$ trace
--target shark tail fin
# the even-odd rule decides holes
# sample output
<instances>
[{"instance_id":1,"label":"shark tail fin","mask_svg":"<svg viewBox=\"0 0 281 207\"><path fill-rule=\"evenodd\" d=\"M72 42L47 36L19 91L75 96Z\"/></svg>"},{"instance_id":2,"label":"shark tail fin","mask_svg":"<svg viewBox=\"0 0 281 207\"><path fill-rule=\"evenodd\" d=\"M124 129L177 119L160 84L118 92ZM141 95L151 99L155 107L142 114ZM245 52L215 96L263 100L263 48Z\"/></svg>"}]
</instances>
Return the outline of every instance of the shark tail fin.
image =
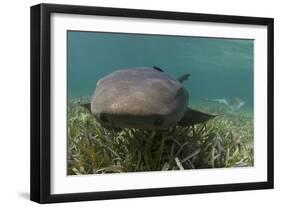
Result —
<instances>
[{"instance_id":1,"label":"shark tail fin","mask_svg":"<svg viewBox=\"0 0 281 207\"><path fill-rule=\"evenodd\" d=\"M181 83L183 83L183 81L188 80L190 75L191 74L185 74L181 76L178 78L178 81Z\"/></svg>"}]
</instances>

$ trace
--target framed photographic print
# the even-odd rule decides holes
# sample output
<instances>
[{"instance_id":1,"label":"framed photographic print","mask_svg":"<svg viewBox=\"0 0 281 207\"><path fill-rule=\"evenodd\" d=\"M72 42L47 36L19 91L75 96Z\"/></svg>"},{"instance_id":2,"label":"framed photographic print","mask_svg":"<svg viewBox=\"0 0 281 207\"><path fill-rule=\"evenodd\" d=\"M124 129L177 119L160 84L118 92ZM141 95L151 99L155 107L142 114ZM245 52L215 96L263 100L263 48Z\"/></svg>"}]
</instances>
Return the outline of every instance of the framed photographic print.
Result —
<instances>
[{"instance_id":1,"label":"framed photographic print","mask_svg":"<svg viewBox=\"0 0 281 207\"><path fill-rule=\"evenodd\" d=\"M145 10L45 4L31 6L31 200L42 203L124 198L246 190L273 188L273 19L269 18L217 15Z\"/></svg>"}]
</instances>

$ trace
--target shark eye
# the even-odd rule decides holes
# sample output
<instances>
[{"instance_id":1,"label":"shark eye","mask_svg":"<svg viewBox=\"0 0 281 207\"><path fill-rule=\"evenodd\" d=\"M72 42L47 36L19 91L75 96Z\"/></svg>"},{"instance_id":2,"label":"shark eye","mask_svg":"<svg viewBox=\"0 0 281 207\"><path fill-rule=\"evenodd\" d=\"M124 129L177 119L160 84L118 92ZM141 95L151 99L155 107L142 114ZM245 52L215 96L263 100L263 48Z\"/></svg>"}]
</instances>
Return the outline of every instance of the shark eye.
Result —
<instances>
[{"instance_id":1,"label":"shark eye","mask_svg":"<svg viewBox=\"0 0 281 207\"><path fill-rule=\"evenodd\" d=\"M100 117L99 117L101 121L106 123L107 122L109 121L107 116L104 114L100 114Z\"/></svg>"},{"instance_id":2,"label":"shark eye","mask_svg":"<svg viewBox=\"0 0 281 207\"><path fill-rule=\"evenodd\" d=\"M159 118L154 121L154 126L159 126L163 124L163 119L161 118Z\"/></svg>"}]
</instances>

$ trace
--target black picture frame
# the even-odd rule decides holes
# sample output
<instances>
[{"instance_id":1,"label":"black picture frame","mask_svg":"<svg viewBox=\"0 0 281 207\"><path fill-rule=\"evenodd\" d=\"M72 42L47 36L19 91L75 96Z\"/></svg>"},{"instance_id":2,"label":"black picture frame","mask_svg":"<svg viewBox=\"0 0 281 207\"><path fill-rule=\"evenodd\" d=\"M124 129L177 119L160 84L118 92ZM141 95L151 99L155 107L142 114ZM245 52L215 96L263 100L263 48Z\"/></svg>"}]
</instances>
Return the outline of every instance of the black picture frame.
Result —
<instances>
[{"instance_id":1,"label":"black picture frame","mask_svg":"<svg viewBox=\"0 0 281 207\"><path fill-rule=\"evenodd\" d=\"M273 119L273 103L274 83L273 72L274 20L271 18L236 16L205 14L143 10L81 6L46 4L40 4L31 7L31 36L30 38L31 46L31 140L30 163L31 161L30 188L30 199L36 202L43 203L64 202L94 200L157 196L203 193L231 191L251 190L258 189L269 189L273 188L274 174ZM50 151L51 147L50 138L51 115L50 113L51 101L50 78L51 80L50 67L50 51L50 36L51 28L50 15L54 13L59 13L124 17L176 20L200 22L241 24L256 25L263 25L267 26L267 60L267 72L268 78L267 91L268 95L267 100L268 106L267 111L268 115L267 124L268 129L267 134L267 181L263 182L255 182L232 184L226 184L195 186L143 189L114 191L98 192L91 192L67 194L51 194L50 172L51 168L50 157Z\"/></svg>"}]
</instances>

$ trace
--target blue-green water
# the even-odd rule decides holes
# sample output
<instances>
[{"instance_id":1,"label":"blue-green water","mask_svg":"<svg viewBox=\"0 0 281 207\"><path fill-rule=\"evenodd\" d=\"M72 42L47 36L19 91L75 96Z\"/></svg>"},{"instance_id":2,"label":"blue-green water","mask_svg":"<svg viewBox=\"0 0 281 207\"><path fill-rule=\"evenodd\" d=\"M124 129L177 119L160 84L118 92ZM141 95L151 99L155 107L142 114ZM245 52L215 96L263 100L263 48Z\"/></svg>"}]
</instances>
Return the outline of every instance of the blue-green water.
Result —
<instances>
[{"instance_id":1,"label":"blue-green water","mask_svg":"<svg viewBox=\"0 0 281 207\"><path fill-rule=\"evenodd\" d=\"M161 68L167 73L176 78L186 73L191 73L189 80L184 82L184 86L189 92L191 101L195 102L203 100L205 98L231 98L238 97L247 103L243 108L252 111L253 101L253 56L254 40L192 37L157 35L125 34L119 33L86 32L68 31L67 35L68 39L67 45L68 95L70 97L91 96L99 79L117 69L124 69L132 67L143 66L151 67L156 66Z\"/></svg>"}]
</instances>

